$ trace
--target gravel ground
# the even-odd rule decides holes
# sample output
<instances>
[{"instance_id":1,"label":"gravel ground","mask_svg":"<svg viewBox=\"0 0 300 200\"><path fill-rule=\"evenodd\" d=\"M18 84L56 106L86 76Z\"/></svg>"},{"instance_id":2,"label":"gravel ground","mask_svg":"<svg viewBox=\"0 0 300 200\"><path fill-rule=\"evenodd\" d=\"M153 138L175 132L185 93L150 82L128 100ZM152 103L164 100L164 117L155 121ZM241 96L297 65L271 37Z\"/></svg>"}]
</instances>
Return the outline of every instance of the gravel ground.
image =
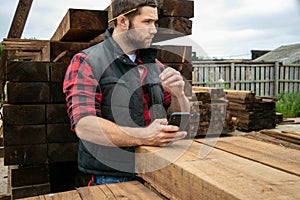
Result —
<instances>
[{"instance_id":1,"label":"gravel ground","mask_svg":"<svg viewBox=\"0 0 300 200\"><path fill-rule=\"evenodd\" d=\"M8 173L8 167L6 166L4 166L4 159L2 158L0 158L0 195L3 194L7 194L7 185L8 177L7 179Z\"/></svg>"}]
</instances>

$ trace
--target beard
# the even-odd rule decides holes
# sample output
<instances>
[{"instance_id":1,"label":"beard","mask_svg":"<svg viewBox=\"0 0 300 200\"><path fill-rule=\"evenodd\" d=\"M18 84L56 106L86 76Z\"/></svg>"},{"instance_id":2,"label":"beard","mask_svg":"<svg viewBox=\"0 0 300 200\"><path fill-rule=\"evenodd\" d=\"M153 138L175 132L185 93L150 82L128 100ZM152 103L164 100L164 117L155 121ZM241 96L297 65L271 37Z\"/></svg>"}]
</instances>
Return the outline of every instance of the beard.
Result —
<instances>
[{"instance_id":1,"label":"beard","mask_svg":"<svg viewBox=\"0 0 300 200\"><path fill-rule=\"evenodd\" d=\"M143 49L144 48L149 48L152 42L151 36L148 37L148 40L146 36L150 34L149 33L147 30L143 29L136 29L130 25L128 30L124 33L126 44L127 42L127 45L134 49L131 50Z\"/></svg>"}]
</instances>

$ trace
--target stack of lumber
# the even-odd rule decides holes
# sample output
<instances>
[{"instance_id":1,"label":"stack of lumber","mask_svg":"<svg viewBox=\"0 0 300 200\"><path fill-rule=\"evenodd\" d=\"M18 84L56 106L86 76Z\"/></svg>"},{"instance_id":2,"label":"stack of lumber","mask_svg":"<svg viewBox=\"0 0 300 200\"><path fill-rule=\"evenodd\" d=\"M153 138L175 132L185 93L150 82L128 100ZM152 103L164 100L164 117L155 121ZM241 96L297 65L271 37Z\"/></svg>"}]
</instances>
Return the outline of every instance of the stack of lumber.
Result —
<instances>
[{"instance_id":1,"label":"stack of lumber","mask_svg":"<svg viewBox=\"0 0 300 200\"><path fill-rule=\"evenodd\" d=\"M4 160L4 164L10 166L19 166L11 168L11 182L12 196L16 198L31 195L36 191L43 192L50 192L49 170L57 163L64 162L74 162L74 167L77 159L77 154L78 140L75 134L70 131L69 119L66 112L65 98L62 92L62 82L67 66L65 63L59 63L24 61L26 62L9 62L7 66L7 98L3 106L4 140L5 149ZM31 179L27 178L28 174L32 174Z\"/></svg>"},{"instance_id":2,"label":"stack of lumber","mask_svg":"<svg viewBox=\"0 0 300 200\"><path fill-rule=\"evenodd\" d=\"M238 123L237 128L238 130L249 131L265 129L275 128L276 124L276 100L269 98L257 97L254 92L248 91L244 91L226 90L226 98L229 103L228 108L228 112L233 116L238 118Z\"/></svg>"},{"instance_id":3,"label":"stack of lumber","mask_svg":"<svg viewBox=\"0 0 300 200\"><path fill-rule=\"evenodd\" d=\"M198 139L194 141L179 141L170 146L163 149L144 146L138 148L136 152L150 155L145 159L137 159L136 164L140 176L168 199L205 199L209 200L234 199L248 200L257 199L299 199L300 181L300 163L299 150L291 149L281 146L259 141L241 136L217 138L214 143L212 138ZM157 166L162 166L158 170L152 171L150 170ZM177 159L173 157L176 152L179 155Z\"/></svg>"},{"instance_id":4,"label":"stack of lumber","mask_svg":"<svg viewBox=\"0 0 300 200\"><path fill-rule=\"evenodd\" d=\"M191 114L190 133L193 136L201 136L210 134L217 135L229 133L235 131L235 119L226 111L228 103L225 99L225 91L221 88L215 88L199 87L193 86L192 91L193 89L193 98L191 102Z\"/></svg>"}]
</instances>

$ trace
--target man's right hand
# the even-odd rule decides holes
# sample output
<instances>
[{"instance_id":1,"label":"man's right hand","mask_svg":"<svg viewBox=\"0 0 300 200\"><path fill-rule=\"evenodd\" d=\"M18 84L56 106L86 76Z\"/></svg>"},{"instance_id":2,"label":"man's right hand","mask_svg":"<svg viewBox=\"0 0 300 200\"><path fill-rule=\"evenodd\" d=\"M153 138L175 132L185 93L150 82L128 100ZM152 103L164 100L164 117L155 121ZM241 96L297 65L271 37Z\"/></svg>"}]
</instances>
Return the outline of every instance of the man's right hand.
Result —
<instances>
[{"instance_id":1,"label":"man's right hand","mask_svg":"<svg viewBox=\"0 0 300 200\"><path fill-rule=\"evenodd\" d=\"M145 128L144 132L139 135L141 135L142 145L155 146L166 146L172 144L172 143L182 139L187 135L187 132L183 131L178 131L179 127L171 125L168 125L168 121L165 119L156 119L156 120L152 122L149 126Z\"/></svg>"}]
</instances>

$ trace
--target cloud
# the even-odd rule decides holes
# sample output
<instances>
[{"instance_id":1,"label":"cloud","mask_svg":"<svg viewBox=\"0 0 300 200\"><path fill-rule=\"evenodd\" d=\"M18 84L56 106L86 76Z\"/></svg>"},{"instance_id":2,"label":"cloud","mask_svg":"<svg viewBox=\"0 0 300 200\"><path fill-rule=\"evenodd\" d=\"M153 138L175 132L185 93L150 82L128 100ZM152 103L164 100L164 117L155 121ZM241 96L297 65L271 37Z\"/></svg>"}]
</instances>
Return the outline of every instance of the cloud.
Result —
<instances>
[{"instance_id":1,"label":"cloud","mask_svg":"<svg viewBox=\"0 0 300 200\"><path fill-rule=\"evenodd\" d=\"M300 0L275 0L271 1L265 0L225 0L216 0L212 1L200 0L195 2L195 8L199 11L193 20L194 26L197 30L194 28L193 32L197 32L197 34L191 36L207 53L210 57L224 57L234 55L246 55L242 57L250 57L250 51L255 48L262 49L272 49L287 43L291 43L300 42L300 25L299 8L296 1Z\"/></svg>"}]
</instances>

